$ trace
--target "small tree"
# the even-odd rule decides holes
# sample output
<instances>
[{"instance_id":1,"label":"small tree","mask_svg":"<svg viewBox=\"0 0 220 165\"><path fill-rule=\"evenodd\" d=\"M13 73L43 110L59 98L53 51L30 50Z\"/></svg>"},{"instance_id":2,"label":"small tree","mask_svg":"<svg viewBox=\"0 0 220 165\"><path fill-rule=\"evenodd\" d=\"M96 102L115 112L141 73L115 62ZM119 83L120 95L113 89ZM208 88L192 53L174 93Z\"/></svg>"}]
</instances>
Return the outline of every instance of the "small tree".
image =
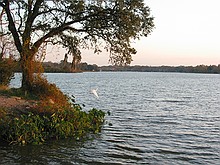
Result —
<instances>
[{"instance_id":1,"label":"small tree","mask_svg":"<svg viewBox=\"0 0 220 165\"><path fill-rule=\"evenodd\" d=\"M14 75L15 63L15 61L11 58L7 58L0 60L0 86L7 86L11 83L10 82Z\"/></svg>"},{"instance_id":2,"label":"small tree","mask_svg":"<svg viewBox=\"0 0 220 165\"><path fill-rule=\"evenodd\" d=\"M6 35L4 29L4 23L2 20L2 18L4 14L4 10L3 9L0 13L0 86L8 86L10 82L14 75L15 61L14 59L17 53L16 48L15 46L11 35Z\"/></svg>"},{"instance_id":3,"label":"small tree","mask_svg":"<svg viewBox=\"0 0 220 165\"><path fill-rule=\"evenodd\" d=\"M5 11L5 15L1 18L8 22L8 31L6 34L12 34L16 47L20 55L22 72L22 88L31 92L34 78L33 73L34 72L33 63L35 56L43 42L51 42L55 44L62 43L62 40L67 36L74 37L78 42L77 48L93 48L95 53L100 52L100 47L103 46L110 54L110 61L115 64L119 65L124 64L129 64L132 60L132 54L136 53L135 49L131 47L130 43L132 39L137 39L141 37L150 34L154 26L153 19L150 15L150 8L144 4L144 0L70 0L18 0L0 0L0 6Z\"/></svg>"}]
</instances>

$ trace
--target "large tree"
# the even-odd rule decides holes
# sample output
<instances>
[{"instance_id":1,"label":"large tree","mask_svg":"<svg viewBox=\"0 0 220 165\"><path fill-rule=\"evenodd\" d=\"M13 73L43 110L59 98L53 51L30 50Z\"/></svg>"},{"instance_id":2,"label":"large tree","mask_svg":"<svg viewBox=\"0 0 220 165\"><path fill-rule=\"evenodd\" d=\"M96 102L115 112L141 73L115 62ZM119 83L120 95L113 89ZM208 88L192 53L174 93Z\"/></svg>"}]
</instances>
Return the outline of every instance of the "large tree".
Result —
<instances>
[{"instance_id":1,"label":"large tree","mask_svg":"<svg viewBox=\"0 0 220 165\"><path fill-rule=\"evenodd\" d=\"M110 61L115 64L129 64L132 60L132 54L136 54L136 50L130 46L131 40L140 38L142 36L146 36L151 33L154 26L153 21L153 17L150 16L150 8L144 4L144 0L1 0L0 5L5 12L5 14L2 19L6 20L8 24L8 30L7 34L12 34L16 47L20 55L22 71L22 88L26 90L31 90L33 79L34 81L33 68L33 61L41 45L46 42L50 42L54 44L61 44L66 43L66 39L72 38L77 45L74 46L79 50L85 48L93 48L95 53L100 52L101 46L110 53Z\"/></svg>"}]
</instances>

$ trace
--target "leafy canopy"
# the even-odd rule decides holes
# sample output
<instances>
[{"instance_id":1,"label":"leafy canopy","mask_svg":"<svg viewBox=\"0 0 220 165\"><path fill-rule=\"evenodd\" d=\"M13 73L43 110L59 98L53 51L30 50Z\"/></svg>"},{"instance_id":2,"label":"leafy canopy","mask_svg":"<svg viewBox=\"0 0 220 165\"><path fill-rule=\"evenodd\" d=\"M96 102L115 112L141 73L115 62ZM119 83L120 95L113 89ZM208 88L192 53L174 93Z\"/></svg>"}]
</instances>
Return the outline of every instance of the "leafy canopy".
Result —
<instances>
[{"instance_id":1,"label":"leafy canopy","mask_svg":"<svg viewBox=\"0 0 220 165\"><path fill-rule=\"evenodd\" d=\"M5 33L12 34L17 48L20 54L24 51L23 46L28 45L31 50L38 50L43 43L48 42L55 44L62 44L68 48L67 44L70 39L72 44L76 44L72 46L77 50L88 48L92 48L96 54L100 52L102 48L106 49L110 54L110 61L115 64L121 65L122 64L129 64L132 60L131 55L136 53L135 49L131 47L130 42L134 39L138 39L142 36L146 36L151 33L154 27L153 19L150 15L150 8L144 4L144 0L1 0L0 5L5 12L5 15L1 18L8 22L8 31Z\"/></svg>"}]
</instances>

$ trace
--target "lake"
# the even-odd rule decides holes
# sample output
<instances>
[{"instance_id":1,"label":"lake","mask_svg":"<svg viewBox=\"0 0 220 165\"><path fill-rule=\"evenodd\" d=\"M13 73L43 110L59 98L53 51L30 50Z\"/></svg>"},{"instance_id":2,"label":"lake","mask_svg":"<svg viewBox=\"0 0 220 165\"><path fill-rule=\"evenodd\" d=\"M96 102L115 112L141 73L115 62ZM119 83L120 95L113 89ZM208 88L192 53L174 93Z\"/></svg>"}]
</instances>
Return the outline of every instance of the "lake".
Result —
<instances>
[{"instance_id":1,"label":"lake","mask_svg":"<svg viewBox=\"0 0 220 165\"><path fill-rule=\"evenodd\" d=\"M69 95L74 95L78 104L85 104L84 110L87 111L94 107L112 114L106 116L106 122L103 127L102 132L85 141L75 141L68 139L49 142L43 145L35 146L0 146L0 164L47 164L51 165L68 164L85 165L89 164L94 165L120 165L147 164L158 165L165 164L174 165L181 164L185 165L190 164L208 164L215 165L220 164L220 75L201 74L171 73L123 72L88 72L84 73L54 73L46 74L49 81L54 83L64 92ZM15 87L19 86L20 74L16 74L16 78L12 81L11 86ZM91 93L91 89L98 89L99 100Z\"/></svg>"}]
</instances>

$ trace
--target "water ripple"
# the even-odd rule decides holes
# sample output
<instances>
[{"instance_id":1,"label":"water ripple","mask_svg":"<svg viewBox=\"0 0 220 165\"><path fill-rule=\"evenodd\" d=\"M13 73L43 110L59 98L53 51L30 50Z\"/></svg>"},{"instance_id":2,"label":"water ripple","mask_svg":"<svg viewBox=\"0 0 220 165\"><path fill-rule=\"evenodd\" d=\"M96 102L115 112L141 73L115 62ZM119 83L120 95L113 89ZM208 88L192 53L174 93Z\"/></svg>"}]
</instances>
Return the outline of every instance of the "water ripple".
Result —
<instances>
[{"instance_id":1,"label":"water ripple","mask_svg":"<svg viewBox=\"0 0 220 165\"><path fill-rule=\"evenodd\" d=\"M188 74L168 73L100 73L66 74L59 74L57 79L57 74L47 74L49 80L56 83L62 90L68 94L73 94L76 98L77 102L86 104L86 111L91 107L96 107L106 111L110 111L111 115L106 117L107 122L113 125L104 125L101 133L88 140L81 142L75 142L70 139L57 142L52 142L42 146L26 147L8 147L0 146L0 164L49 164L53 165L57 164L96 165L147 165L145 164L158 165L165 164L174 165L178 164L185 165L197 164L218 165L220 161L220 140L219 136L220 128L220 91L220 79L219 75ZM88 93L93 86L99 89L99 93L100 99L98 100L90 95Z\"/></svg>"}]
</instances>

